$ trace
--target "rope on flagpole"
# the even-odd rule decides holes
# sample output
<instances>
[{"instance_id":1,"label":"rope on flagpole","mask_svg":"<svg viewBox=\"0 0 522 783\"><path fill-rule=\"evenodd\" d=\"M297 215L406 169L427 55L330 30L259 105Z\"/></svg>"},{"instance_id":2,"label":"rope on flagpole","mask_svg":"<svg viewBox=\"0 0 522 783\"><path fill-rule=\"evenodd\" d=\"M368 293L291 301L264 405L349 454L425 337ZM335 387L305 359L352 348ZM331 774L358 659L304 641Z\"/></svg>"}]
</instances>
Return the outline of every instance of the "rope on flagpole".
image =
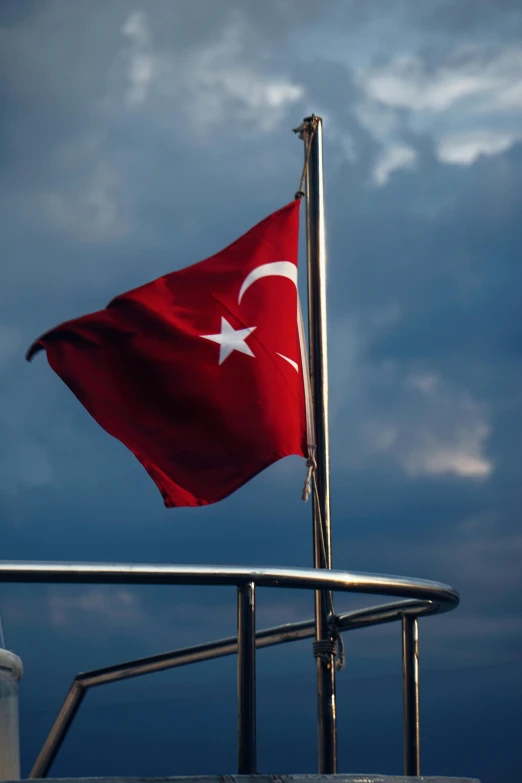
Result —
<instances>
[{"instance_id":1,"label":"rope on flagpole","mask_svg":"<svg viewBox=\"0 0 522 783\"><path fill-rule=\"evenodd\" d=\"M305 148L305 158L302 172L299 187L295 195L295 199L302 199L306 194L304 190L304 185L308 167L312 142L317 128L318 122L317 118L313 117L312 119L305 122L299 127L294 129L294 133L298 134L302 140L305 129L309 131L307 137Z\"/></svg>"},{"instance_id":2,"label":"rope on flagpole","mask_svg":"<svg viewBox=\"0 0 522 783\"><path fill-rule=\"evenodd\" d=\"M317 511L319 515L319 528L320 532L323 561L326 565L327 560L326 553L326 548L324 526L319 499L317 484L315 473L317 466L315 463L312 470L313 472L313 482L312 480L315 500L317 507ZM335 612L332 591L326 591L328 599L330 614L331 619L335 620Z\"/></svg>"},{"instance_id":3,"label":"rope on flagpole","mask_svg":"<svg viewBox=\"0 0 522 783\"><path fill-rule=\"evenodd\" d=\"M337 624L337 620L336 615L332 613L329 622L329 631L335 646L336 666L337 671L342 671L346 665L345 646L344 639Z\"/></svg>"},{"instance_id":4,"label":"rope on flagpole","mask_svg":"<svg viewBox=\"0 0 522 783\"><path fill-rule=\"evenodd\" d=\"M315 658L323 658L329 660L329 656L334 655L336 658L336 668L338 672L342 671L345 667L346 661L344 640L337 626L333 597L332 591L326 591L329 608L329 630L331 638L328 640L317 641L313 643L313 653ZM308 469L307 479L313 486L314 496L319 516L319 525L323 562L326 562L326 550L324 526L321 510L315 473L317 466L314 458L312 463ZM307 467L311 461L308 459Z\"/></svg>"},{"instance_id":5,"label":"rope on flagpole","mask_svg":"<svg viewBox=\"0 0 522 783\"><path fill-rule=\"evenodd\" d=\"M302 502L307 502L312 491L313 475L317 467L315 456L316 452L311 382L306 347L304 323L300 299L298 296L298 331L303 372L306 418L308 459L306 463L307 471L302 493ZM305 158L298 190L295 195L296 200L305 197L304 185L308 169L312 141L318 126L318 119L315 117L302 123L294 132L302 139L306 129L308 131L305 150ZM326 554L323 531L321 527L321 533L323 540L323 555L326 563Z\"/></svg>"},{"instance_id":6,"label":"rope on flagpole","mask_svg":"<svg viewBox=\"0 0 522 783\"><path fill-rule=\"evenodd\" d=\"M316 478L317 469L315 432L313 422L312 397L311 383L304 337L304 325L300 300L298 300L298 326L304 381L307 433L308 458L306 462L307 472L302 493L302 502L307 502L313 490L319 516L320 543L322 552L323 562L327 562L324 522L322 517ZM329 625L330 639L315 641L313 645L313 653L315 658L321 658L329 663L332 655L336 657L336 669L340 671L345 668L345 651L343 638L337 627L332 591L325 591L329 608ZM296 200L306 197L304 186L308 168L312 142L318 126L318 118L312 117L293 130L302 140L306 130L305 157L299 187L295 195Z\"/></svg>"},{"instance_id":7,"label":"rope on flagpole","mask_svg":"<svg viewBox=\"0 0 522 783\"><path fill-rule=\"evenodd\" d=\"M298 312L297 316L298 324L298 329L303 377L307 439L307 446L308 458L306 463L307 471L302 493L302 498L303 502L307 502L311 492L313 471L317 468L315 456L316 452L316 446L313 413L311 382L306 347L304 323L300 299L298 296Z\"/></svg>"},{"instance_id":8,"label":"rope on flagpole","mask_svg":"<svg viewBox=\"0 0 522 783\"><path fill-rule=\"evenodd\" d=\"M303 488L302 495L302 501L306 503L308 501L312 486L312 479L314 471L317 467L316 462L314 457L309 457L306 462L307 472Z\"/></svg>"},{"instance_id":9,"label":"rope on flagpole","mask_svg":"<svg viewBox=\"0 0 522 783\"><path fill-rule=\"evenodd\" d=\"M321 640L313 642L313 653L315 658L321 658L329 665L332 655L337 659L335 664L337 671L342 671L345 667L345 650L343 636L333 622L330 626L331 639Z\"/></svg>"}]
</instances>

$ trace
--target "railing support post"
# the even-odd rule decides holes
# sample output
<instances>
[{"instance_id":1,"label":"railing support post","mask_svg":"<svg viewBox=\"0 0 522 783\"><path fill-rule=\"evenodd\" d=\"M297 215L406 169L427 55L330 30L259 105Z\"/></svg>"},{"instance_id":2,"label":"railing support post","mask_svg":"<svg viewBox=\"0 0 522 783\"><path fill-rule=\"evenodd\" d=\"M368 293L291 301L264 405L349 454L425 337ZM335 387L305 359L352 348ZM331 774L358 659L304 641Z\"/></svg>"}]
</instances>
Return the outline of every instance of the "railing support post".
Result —
<instances>
[{"instance_id":1,"label":"railing support post","mask_svg":"<svg viewBox=\"0 0 522 783\"><path fill-rule=\"evenodd\" d=\"M242 775L255 774L257 762L256 755L256 650L255 627L255 582L248 582L238 586L238 774Z\"/></svg>"},{"instance_id":2,"label":"railing support post","mask_svg":"<svg viewBox=\"0 0 522 783\"><path fill-rule=\"evenodd\" d=\"M403 615L402 620L402 646L404 725L404 776L420 776L420 717L418 639L418 619Z\"/></svg>"},{"instance_id":3,"label":"railing support post","mask_svg":"<svg viewBox=\"0 0 522 783\"><path fill-rule=\"evenodd\" d=\"M42 747L34 764L28 779L42 778L46 778L55 759L63 743L73 721L82 703L87 691L83 684L79 682L76 678L72 684L53 726Z\"/></svg>"}]
</instances>

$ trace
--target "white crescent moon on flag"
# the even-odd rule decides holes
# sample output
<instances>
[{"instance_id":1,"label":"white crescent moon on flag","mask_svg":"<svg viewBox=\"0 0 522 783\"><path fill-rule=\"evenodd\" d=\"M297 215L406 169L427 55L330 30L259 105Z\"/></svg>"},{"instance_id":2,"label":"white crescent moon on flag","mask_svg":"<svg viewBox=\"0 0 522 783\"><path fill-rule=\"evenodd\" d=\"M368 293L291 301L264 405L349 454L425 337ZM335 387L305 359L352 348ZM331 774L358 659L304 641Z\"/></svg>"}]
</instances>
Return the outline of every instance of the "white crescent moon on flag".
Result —
<instances>
[{"instance_id":1,"label":"white crescent moon on flag","mask_svg":"<svg viewBox=\"0 0 522 783\"><path fill-rule=\"evenodd\" d=\"M297 289L297 277L298 273L297 266L287 261L279 261L258 266L249 273L243 282L239 293L238 304L240 304L244 294L254 282L265 277L276 276L284 277L292 281ZM284 359L294 368L296 372L299 372L299 366L295 361L280 353L276 354Z\"/></svg>"},{"instance_id":2,"label":"white crescent moon on flag","mask_svg":"<svg viewBox=\"0 0 522 783\"><path fill-rule=\"evenodd\" d=\"M292 281L297 288L297 266L291 262L285 261L280 261L262 265L257 267L250 272L244 280L239 293L238 304L240 304L243 296L248 289L253 283L262 278L272 276L282 276Z\"/></svg>"}]
</instances>

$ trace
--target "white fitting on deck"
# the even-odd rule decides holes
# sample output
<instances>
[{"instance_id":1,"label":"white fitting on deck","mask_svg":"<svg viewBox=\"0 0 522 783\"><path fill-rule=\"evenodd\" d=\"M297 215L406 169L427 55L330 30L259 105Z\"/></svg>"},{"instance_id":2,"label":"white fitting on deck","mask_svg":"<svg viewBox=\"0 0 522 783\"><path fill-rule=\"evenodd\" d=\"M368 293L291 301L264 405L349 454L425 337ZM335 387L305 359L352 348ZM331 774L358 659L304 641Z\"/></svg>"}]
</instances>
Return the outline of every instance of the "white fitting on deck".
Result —
<instances>
[{"instance_id":1,"label":"white fitting on deck","mask_svg":"<svg viewBox=\"0 0 522 783\"><path fill-rule=\"evenodd\" d=\"M22 660L13 653L0 648L0 780L18 780L20 776L19 721L18 694L18 684L23 672Z\"/></svg>"}]
</instances>

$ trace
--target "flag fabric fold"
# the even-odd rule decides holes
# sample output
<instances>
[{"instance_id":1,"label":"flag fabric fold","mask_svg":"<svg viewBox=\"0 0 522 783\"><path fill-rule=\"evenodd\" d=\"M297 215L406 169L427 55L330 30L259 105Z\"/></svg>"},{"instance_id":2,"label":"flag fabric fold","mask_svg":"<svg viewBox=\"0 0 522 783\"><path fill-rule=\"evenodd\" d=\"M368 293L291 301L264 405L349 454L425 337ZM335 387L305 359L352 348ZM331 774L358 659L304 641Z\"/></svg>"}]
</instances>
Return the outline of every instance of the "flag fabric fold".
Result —
<instances>
[{"instance_id":1,"label":"flag fabric fold","mask_svg":"<svg viewBox=\"0 0 522 783\"><path fill-rule=\"evenodd\" d=\"M50 365L99 424L131 450L158 486L167 507L207 505L223 499L265 468L286 455L307 455L306 419L301 351L297 323L297 273L299 204L297 200L275 212L216 255L116 297L106 309L62 324L39 338L28 351L27 358L44 348Z\"/></svg>"}]
</instances>

